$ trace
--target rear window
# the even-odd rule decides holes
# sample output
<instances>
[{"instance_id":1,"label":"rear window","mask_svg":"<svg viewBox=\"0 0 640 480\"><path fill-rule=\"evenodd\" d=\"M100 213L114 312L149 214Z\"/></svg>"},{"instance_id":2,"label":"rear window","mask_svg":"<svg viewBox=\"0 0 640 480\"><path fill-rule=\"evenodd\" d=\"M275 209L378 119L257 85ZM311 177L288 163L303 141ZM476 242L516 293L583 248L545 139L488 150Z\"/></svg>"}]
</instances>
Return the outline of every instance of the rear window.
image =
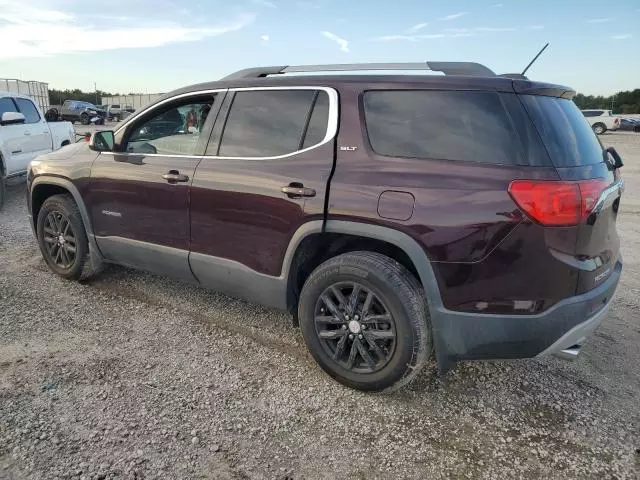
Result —
<instances>
[{"instance_id":1,"label":"rear window","mask_svg":"<svg viewBox=\"0 0 640 480\"><path fill-rule=\"evenodd\" d=\"M497 92L396 90L392 91L369 91L364 94L363 102L368 136L372 148L376 153L386 156L453 160L497 164L533 165L530 156L523 151L523 141ZM541 156L538 161L544 162L545 158Z\"/></svg>"},{"instance_id":2,"label":"rear window","mask_svg":"<svg viewBox=\"0 0 640 480\"><path fill-rule=\"evenodd\" d=\"M581 112L572 100L554 97L531 95L521 95L522 100L534 123L545 145L553 163L557 167L570 167L595 164L603 162L603 149L600 142Z\"/></svg>"}]
</instances>

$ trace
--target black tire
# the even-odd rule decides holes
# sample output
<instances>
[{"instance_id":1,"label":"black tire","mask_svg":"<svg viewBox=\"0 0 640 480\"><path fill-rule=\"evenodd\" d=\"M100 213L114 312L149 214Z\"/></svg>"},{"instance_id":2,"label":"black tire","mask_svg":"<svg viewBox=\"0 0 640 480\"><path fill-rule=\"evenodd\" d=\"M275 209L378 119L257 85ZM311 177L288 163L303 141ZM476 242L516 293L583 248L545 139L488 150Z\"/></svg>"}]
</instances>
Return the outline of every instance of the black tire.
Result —
<instances>
[{"instance_id":1,"label":"black tire","mask_svg":"<svg viewBox=\"0 0 640 480\"><path fill-rule=\"evenodd\" d=\"M88 114L84 113L80 115L80 121L82 125L87 125L90 123L90 119Z\"/></svg>"},{"instance_id":2,"label":"black tire","mask_svg":"<svg viewBox=\"0 0 640 480\"><path fill-rule=\"evenodd\" d=\"M598 135L600 135L604 134L607 130L607 129L606 125L600 122L596 123L592 126L593 131Z\"/></svg>"},{"instance_id":3,"label":"black tire","mask_svg":"<svg viewBox=\"0 0 640 480\"><path fill-rule=\"evenodd\" d=\"M633 130L636 133L640 133L640 126L635 126Z\"/></svg>"},{"instance_id":4,"label":"black tire","mask_svg":"<svg viewBox=\"0 0 640 480\"><path fill-rule=\"evenodd\" d=\"M45 200L38 214L37 223L37 239L43 257L49 268L55 273L67 279L74 280L84 280L96 274L101 268L101 262L91 258L86 230L78 206L70 195L61 194L52 196ZM67 247L72 247L76 249L72 261L62 263L69 263L65 266L57 263L51 248L52 242L45 239L45 235L51 240L50 236L59 237L60 232L51 233L51 223L47 223L49 215L60 214L68 224L69 231L62 232L67 242ZM68 260L72 252L67 252L61 256L66 255ZM58 250L63 250L62 246L58 246ZM74 237L73 243L68 238Z\"/></svg>"},{"instance_id":5,"label":"black tire","mask_svg":"<svg viewBox=\"0 0 640 480\"><path fill-rule=\"evenodd\" d=\"M403 266L394 260L381 254L363 251L343 254L326 261L314 270L306 281L301 293L298 309L298 316L303 336L312 356L329 375L339 382L349 387L365 391L393 390L409 382L420 371L432 353L432 337L428 309L422 288L413 275ZM347 285L359 285L356 297L368 298L369 292L373 293L375 300L368 305L352 309L350 316L323 315L326 295L332 295L332 287L340 289ZM388 326L369 323L367 318L391 318ZM351 326L358 317L353 315L358 311L362 314L361 325ZM347 349L349 353L346 363L334 359L336 355L342 358ZM379 311L387 311L384 315L376 314L371 308L375 302ZM368 353L369 363L360 350L363 346ZM393 339L381 339L381 334L394 335ZM326 334L336 331L336 336L330 339ZM336 330L322 330L328 324ZM351 320L345 330L345 318ZM378 348L371 344L372 337ZM333 351L331 345L332 341L336 342ZM359 362L350 359L360 357ZM330 317L337 320L325 321Z\"/></svg>"}]
</instances>

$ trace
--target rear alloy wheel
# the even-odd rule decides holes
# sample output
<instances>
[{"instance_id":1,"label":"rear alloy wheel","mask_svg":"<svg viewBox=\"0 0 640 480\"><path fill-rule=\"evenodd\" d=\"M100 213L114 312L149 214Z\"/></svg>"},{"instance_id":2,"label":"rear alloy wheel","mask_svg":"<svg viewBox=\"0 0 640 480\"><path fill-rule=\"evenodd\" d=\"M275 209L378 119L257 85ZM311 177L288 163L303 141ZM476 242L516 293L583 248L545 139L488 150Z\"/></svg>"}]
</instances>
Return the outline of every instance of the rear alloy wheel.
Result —
<instances>
[{"instance_id":1,"label":"rear alloy wheel","mask_svg":"<svg viewBox=\"0 0 640 480\"><path fill-rule=\"evenodd\" d=\"M303 336L312 355L323 369L336 380L350 387L367 391L378 391L397 388L411 380L425 363L431 353L431 335L426 304L421 287L412 274L397 262L381 254L370 252L353 252L333 258L320 265L308 278L301 292L298 314Z\"/></svg>"},{"instance_id":2,"label":"rear alloy wheel","mask_svg":"<svg viewBox=\"0 0 640 480\"><path fill-rule=\"evenodd\" d=\"M81 124L83 125L87 125L90 123L90 119L88 114L84 113L83 113L80 118Z\"/></svg>"},{"instance_id":3,"label":"rear alloy wheel","mask_svg":"<svg viewBox=\"0 0 640 480\"><path fill-rule=\"evenodd\" d=\"M600 135L604 134L607 130L606 125L605 125L602 123L595 123L592 128L595 134Z\"/></svg>"},{"instance_id":4,"label":"rear alloy wheel","mask_svg":"<svg viewBox=\"0 0 640 480\"><path fill-rule=\"evenodd\" d=\"M314 313L315 331L326 354L342 367L348 370L359 373L372 373L380 370L388 363L395 350L396 331L395 322L388 309L375 293L358 282L343 282L331 285L319 296Z\"/></svg>"}]
</instances>

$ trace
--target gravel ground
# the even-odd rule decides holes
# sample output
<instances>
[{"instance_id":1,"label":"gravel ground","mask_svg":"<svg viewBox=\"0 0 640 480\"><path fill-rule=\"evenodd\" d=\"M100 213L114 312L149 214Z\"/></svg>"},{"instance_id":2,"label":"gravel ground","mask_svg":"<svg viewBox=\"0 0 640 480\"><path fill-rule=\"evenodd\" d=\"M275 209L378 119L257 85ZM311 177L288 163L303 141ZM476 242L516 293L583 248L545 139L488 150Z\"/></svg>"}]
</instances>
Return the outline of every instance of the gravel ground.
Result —
<instances>
[{"instance_id":1,"label":"gravel ground","mask_svg":"<svg viewBox=\"0 0 640 480\"><path fill-rule=\"evenodd\" d=\"M617 147L625 159L626 192L618 222L626 262L622 281L610 315L573 364L556 358L465 363L440 379L427 368L414 383L391 395L364 394L344 388L327 377L312 361L297 330L291 328L286 315L185 284L113 266L88 284L66 282L49 272L42 261L26 218L24 183L9 186L8 202L0 213L0 479L49 479L160 478L164 479L467 478L505 479L518 478L640 478L640 341L640 134L607 134L602 140Z\"/></svg>"}]
</instances>

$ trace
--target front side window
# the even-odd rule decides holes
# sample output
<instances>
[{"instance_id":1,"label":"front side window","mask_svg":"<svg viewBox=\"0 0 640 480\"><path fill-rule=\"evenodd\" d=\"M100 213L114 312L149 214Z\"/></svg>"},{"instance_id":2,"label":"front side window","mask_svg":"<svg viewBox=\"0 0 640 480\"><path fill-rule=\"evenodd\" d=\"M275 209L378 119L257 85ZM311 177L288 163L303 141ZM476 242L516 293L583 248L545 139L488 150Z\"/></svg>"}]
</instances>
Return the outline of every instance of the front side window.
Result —
<instances>
[{"instance_id":1,"label":"front side window","mask_svg":"<svg viewBox=\"0 0 640 480\"><path fill-rule=\"evenodd\" d=\"M3 113L8 112L16 112L18 111L11 97L4 97L0 99L0 117Z\"/></svg>"},{"instance_id":2,"label":"front side window","mask_svg":"<svg viewBox=\"0 0 640 480\"><path fill-rule=\"evenodd\" d=\"M367 131L372 149L377 153L385 156L466 161L493 164L527 164L528 160L523 159L521 141L497 92L447 91L398 91L370 91L365 93L363 100Z\"/></svg>"},{"instance_id":3,"label":"front side window","mask_svg":"<svg viewBox=\"0 0 640 480\"><path fill-rule=\"evenodd\" d=\"M126 142L125 151L131 153L157 154L168 155L195 155L200 134L214 101L214 95L206 98L194 99L189 100L185 103L175 105L160 110L148 117L133 125Z\"/></svg>"},{"instance_id":4,"label":"front side window","mask_svg":"<svg viewBox=\"0 0 640 480\"><path fill-rule=\"evenodd\" d=\"M234 97L222 136L218 155L224 157L240 157L249 158L281 156L290 154L317 144L323 140L327 132L329 103L328 93L324 91L299 89L301 90L261 90L237 92Z\"/></svg>"},{"instance_id":5,"label":"front side window","mask_svg":"<svg viewBox=\"0 0 640 480\"><path fill-rule=\"evenodd\" d=\"M26 120L25 123L29 124L34 123L38 123L41 118L38 111L33 102L27 99L21 98L16 98L15 100L21 113L25 116Z\"/></svg>"}]
</instances>

